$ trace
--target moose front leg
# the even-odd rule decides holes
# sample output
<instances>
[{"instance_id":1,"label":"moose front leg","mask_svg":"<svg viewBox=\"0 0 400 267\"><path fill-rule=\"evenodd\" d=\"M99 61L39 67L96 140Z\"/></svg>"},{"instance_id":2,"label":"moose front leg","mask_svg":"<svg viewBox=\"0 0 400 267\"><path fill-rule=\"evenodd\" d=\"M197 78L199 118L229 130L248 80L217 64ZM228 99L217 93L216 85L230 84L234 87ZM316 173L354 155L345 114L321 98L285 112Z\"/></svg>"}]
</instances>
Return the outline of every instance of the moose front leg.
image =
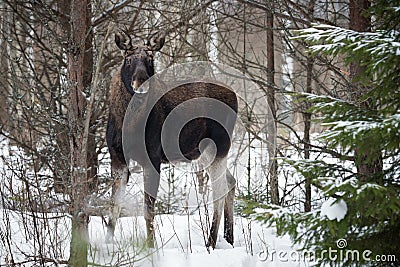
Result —
<instances>
[{"instance_id":1,"label":"moose front leg","mask_svg":"<svg viewBox=\"0 0 400 267\"><path fill-rule=\"evenodd\" d=\"M195 173L197 177L199 190L198 190L200 194L202 194L206 193L207 189L207 185L209 177L207 173L203 173L203 171L199 171Z\"/></svg>"},{"instance_id":2,"label":"moose front leg","mask_svg":"<svg viewBox=\"0 0 400 267\"><path fill-rule=\"evenodd\" d=\"M152 165L148 167L144 167L144 215L146 223L147 237L147 243L149 247L154 247L155 234L154 221L155 212L154 208L160 181L160 163L155 167Z\"/></svg>"},{"instance_id":3,"label":"moose front leg","mask_svg":"<svg viewBox=\"0 0 400 267\"><path fill-rule=\"evenodd\" d=\"M125 193L126 185L128 181L129 173L127 165L119 162L112 161L111 168L111 176L114 182L112 190L112 206L111 215L109 218L107 225L107 229L106 242L110 244L113 240L115 229L116 224L117 220L120 216L123 199Z\"/></svg>"},{"instance_id":4,"label":"moose front leg","mask_svg":"<svg viewBox=\"0 0 400 267\"><path fill-rule=\"evenodd\" d=\"M154 228L154 217L155 215L154 210L155 202L156 198L155 198L146 192L144 194L144 214L146 223L147 239L147 243L148 247L154 247L154 241L155 237Z\"/></svg>"}]
</instances>

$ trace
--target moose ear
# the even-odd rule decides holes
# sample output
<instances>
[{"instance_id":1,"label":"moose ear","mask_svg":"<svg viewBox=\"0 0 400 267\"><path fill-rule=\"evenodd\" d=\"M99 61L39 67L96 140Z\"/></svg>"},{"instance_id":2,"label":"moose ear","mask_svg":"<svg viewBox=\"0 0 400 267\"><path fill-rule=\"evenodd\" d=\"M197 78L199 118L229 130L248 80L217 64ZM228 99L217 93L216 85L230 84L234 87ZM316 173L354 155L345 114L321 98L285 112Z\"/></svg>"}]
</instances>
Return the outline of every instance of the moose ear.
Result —
<instances>
[{"instance_id":1,"label":"moose ear","mask_svg":"<svg viewBox=\"0 0 400 267\"><path fill-rule=\"evenodd\" d=\"M163 47L165 40L165 33L161 32L163 33L159 33L149 39L147 44L150 50L153 51L159 51Z\"/></svg>"},{"instance_id":2,"label":"moose ear","mask_svg":"<svg viewBox=\"0 0 400 267\"><path fill-rule=\"evenodd\" d=\"M119 32L115 34L115 42L118 47L122 50L128 50L132 48L132 42L131 38L127 33L123 32Z\"/></svg>"}]
</instances>

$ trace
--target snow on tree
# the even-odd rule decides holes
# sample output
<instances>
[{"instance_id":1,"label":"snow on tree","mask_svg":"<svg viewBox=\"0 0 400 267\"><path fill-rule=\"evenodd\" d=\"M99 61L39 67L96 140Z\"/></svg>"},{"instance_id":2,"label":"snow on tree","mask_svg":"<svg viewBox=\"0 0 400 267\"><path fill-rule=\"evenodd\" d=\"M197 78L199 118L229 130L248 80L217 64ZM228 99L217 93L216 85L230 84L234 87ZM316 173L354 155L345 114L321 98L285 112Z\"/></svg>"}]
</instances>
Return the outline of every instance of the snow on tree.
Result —
<instances>
[{"instance_id":1,"label":"snow on tree","mask_svg":"<svg viewBox=\"0 0 400 267\"><path fill-rule=\"evenodd\" d=\"M367 250L372 251L372 260L377 255L394 255L400 261L400 176L400 60L400 32L398 31L400 22L400 8L391 6L385 1L378 1L367 11L370 17L374 16L376 23L373 28L373 32L360 32L330 25L314 24L309 28L296 31L293 39L309 44L310 53L315 56L344 57L348 65L358 64L362 69L348 86L359 86L359 98L336 98L312 94L301 94L302 99L313 104L309 111L316 115L318 121L328 129L318 135L318 140L326 143L326 148L332 151L337 151L337 160L285 160L292 166L306 179L310 179L312 184L323 191L328 200L318 209L310 212L300 213L274 206L263 205L263 210L254 211L254 216L270 225L276 225L279 235L288 234L306 250L315 251L319 257L317 263L322 264L327 262L331 265L370 265L374 263L362 257L356 262L350 257L331 257L325 252L329 249L356 250L361 253ZM366 173L360 173L357 167L362 164L373 166L377 161L381 167ZM340 247L336 241L344 239L348 242L346 247Z\"/></svg>"}]
</instances>

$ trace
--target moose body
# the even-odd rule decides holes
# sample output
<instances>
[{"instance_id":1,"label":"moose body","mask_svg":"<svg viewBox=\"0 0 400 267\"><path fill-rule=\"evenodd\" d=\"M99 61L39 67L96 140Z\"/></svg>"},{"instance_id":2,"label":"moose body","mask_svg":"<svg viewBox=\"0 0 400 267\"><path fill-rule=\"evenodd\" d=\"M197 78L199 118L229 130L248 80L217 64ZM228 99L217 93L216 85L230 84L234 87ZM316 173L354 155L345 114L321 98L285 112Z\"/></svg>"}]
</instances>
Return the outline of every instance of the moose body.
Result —
<instances>
[{"instance_id":1,"label":"moose body","mask_svg":"<svg viewBox=\"0 0 400 267\"><path fill-rule=\"evenodd\" d=\"M110 111L106 137L111 159L111 174L114 181L113 192L114 207L108 223L108 238L112 238L116 222L120 212L119 199L124 192L129 175L127 160L135 160L143 167L144 177L144 214L146 222L147 236L150 247L154 241L154 206L160 179L160 164L175 161L191 161L208 154L213 154L213 161L206 169L212 185L214 210L212 224L207 245L215 248L222 211L224 209L224 237L233 246L233 205L235 186L236 181L227 169L227 155L230 149L231 137L235 123L238 104L236 94L224 86L209 82L202 81L183 84L163 93L153 105L148 106L150 95L161 88L149 86L149 92L140 94L136 92L144 82L154 75L153 58L153 52L160 50L164 42L163 37L158 38L153 46L134 46L129 36L118 34L115 39L117 46L123 51L124 61L120 69L112 79L111 88ZM163 127L168 117L175 112L174 116L183 117L193 114L193 118L184 125L179 131L179 136L162 136ZM137 98L139 106L133 119L125 118L125 126L124 139L129 145L129 151L124 151L122 140L123 136L122 130L125 116L130 102L133 96ZM215 102L221 103L230 108L231 112L218 114L219 121L214 120L210 110L214 110L218 106L212 107ZM168 152L169 139L176 139L179 151ZM144 133L139 131L144 127ZM163 138L168 139L163 144ZM210 102L205 99L215 100ZM205 140L213 142L203 142Z\"/></svg>"}]
</instances>

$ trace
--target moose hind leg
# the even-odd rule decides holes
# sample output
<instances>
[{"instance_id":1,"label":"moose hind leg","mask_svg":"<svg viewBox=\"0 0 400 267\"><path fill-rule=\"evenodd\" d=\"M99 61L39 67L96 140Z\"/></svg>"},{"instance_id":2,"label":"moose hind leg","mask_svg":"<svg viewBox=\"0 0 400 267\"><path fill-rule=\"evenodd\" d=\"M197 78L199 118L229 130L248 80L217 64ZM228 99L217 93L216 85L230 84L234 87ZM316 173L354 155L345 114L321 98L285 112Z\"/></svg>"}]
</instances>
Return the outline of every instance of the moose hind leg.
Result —
<instances>
[{"instance_id":1,"label":"moose hind leg","mask_svg":"<svg viewBox=\"0 0 400 267\"><path fill-rule=\"evenodd\" d=\"M224 209L224 237L228 243L229 243L233 246L234 239L233 232L233 221L234 201L235 189L236 185L236 181L232 174L227 169L226 173L226 177L228 186L228 194L226 195Z\"/></svg>"},{"instance_id":2,"label":"moose hind leg","mask_svg":"<svg viewBox=\"0 0 400 267\"><path fill-rule=\"evenodd\" d=\"M210 247L215 248L218 236L218 231L222 215L223 207L224 209L225 198L228 191L228 186L226 178L227 159L225 157L220 159L216 158L214 161L207 169L208 174L211 180L212 191L214 212L208 241L207 246L212 246Z\"/></svg>"},{"instance_id":3,"label":"moose hind leg","mask_svg":"<svg viewBox=\"0 0 400 267\"><path fill-rule=\"evenodd\" d=\"M111 243L113 240L117 219L120 217L122 203L125 192L127 182L128 182L129 173L128 168L125 164L121 164L115 167L116 164L112 164L111 173L112 179L114 179L114 182L112 190L112 208L111 215L109 218L107 225L107 229L106 242Z\"/></svg>"}]
</instances>

